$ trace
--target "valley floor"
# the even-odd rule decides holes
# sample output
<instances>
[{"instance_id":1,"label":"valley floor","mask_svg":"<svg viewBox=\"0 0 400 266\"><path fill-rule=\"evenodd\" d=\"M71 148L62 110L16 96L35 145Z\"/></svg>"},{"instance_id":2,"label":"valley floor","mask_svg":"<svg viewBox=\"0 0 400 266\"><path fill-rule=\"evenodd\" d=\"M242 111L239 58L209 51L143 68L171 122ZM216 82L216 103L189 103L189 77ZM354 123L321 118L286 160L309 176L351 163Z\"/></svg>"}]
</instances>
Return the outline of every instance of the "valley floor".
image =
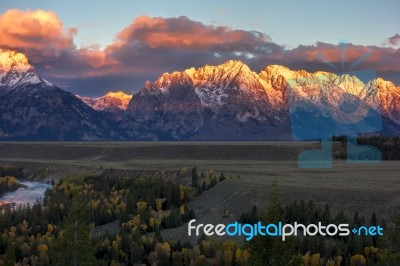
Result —
<instances>
[{"instance_id":1,"label":"valley floor","mask_svg":"<svg viewBox=\"0 0 400 266\"><path fill-rule=\"evenodd\" d=\"M319 206L329 203L333 211L343 210L351 212L356 210L368 217L374 211L381 217L389 218L400 210L400 190L399 161L383 161L377 164L347 164L346 160L335 160L332 169L299 169L297 163L297 157L300 152L312 148L318 148L319 143L315 142L300 143L294 142L99 142L93 143L77 142L3 142L0 145L0 162L31 168L41 167L47 171L47 179L57 179L72 173L97 173L106 169L126 169L128 175L134 173L140 175L150 171L161 171L170 178L174 177L173 173L177 171L190 171L194 165L200 171L206 172L210 170L218 174L222 172L231 178L219 183L213 188L205 192L191 202L199 222L216 223L226 223L230 221L236 221L241 213L249 211L253 205L265 206L268 198L268 188L275 180L283 203L290 203L296 200L312 200ZM187 237L187 227L183 227L162 231L168 237ZM335 143L334 152L340 153L342 149L340 143ZM228 218L222 218L225 210L230 214ZM191 180L179 180L187 184Z\"/></svg>"}]
</instances>

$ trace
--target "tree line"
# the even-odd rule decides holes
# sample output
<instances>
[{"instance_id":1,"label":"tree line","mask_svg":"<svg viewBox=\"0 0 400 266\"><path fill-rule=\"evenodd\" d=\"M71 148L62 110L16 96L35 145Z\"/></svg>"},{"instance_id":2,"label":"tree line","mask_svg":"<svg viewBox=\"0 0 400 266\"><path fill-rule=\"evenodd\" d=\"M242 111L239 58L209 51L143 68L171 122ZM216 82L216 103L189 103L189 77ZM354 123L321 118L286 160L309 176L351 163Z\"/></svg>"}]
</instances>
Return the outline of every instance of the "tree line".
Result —
<instances>
[{"instance_id":1,"label":"tree line","mask_svg":"<svg viewBox=\"0 0 400 266\"><path fill-rule=\"evenodd\" d=\"M42 202L23 205L13 209L0 212L0 265L135 265L139 264L152 265L310 265L395 265L400 259L400 215L387 222L372 213L367 219L354 210L353 214L332 211L329 205L319 206L312 201L295 201L285 206L281 205L277 187L272 184L267 201L267 209L255 206L239 217L239 221L245 223L274 223L281 221L288 223L296 222L307 224L320 221L325 224L332 223L348 223L352 226L381 224L385 229L385 237L358 236L340 237L304 236L290 237L284 242L278 237L257 236L249 242L238 242L202 236L197 243L179 240L171 241L162 238L162 230L181 226L195 217L195 213L189 206L190 201L204 190L211 189L227 178L224 174L202 173L193 168L190 175L191 181L189 186L183 186L174 181L163 178L132 178L108 175L100 175L80 177L70 176L47 190ZM106 231L108 223L117 221L119 225L117 232ZM94 230L100 226L106 226L102 233Z\"/></svg>"},{"instance_id":2,"label":"tree line","mask_svg":"<svg viewBox=\"0 0 400 266\"><path fill-rule=\"evenodd\" d=\"M333 224L347 223L352 228L360 226L372 226L381 225L385 230L384 236L360 236L352 234L348 236L305 236L301 234L295 237L293 236L283 242L279 237L257 236L247 245L250 251L250 264L259 265L290 265L319 266L325 265L329 266L344 265L397 265L400 260L400 216L394 216L391 227L384 219L379 219L374 211L367 220L356 210L350 215L341 211L335 213L331 211L329 205L319 207L311 200L307 202L303 201L296 201L285 206L281 206L276 186L272 185L269 195L269 203L266 212L259 212L255 206L251 211L243 214L239 217L239 222L263 221L265 223L277 223L281 221L292 224L296 222L307 225L312 223Z\"/></svg>"},{"instance_id":3,"label":"tree line","mask_svg":"<svg viewBox=\"0 0 400 266\"><path fill-rule=\"evenodd\" d=\"M381 160L400 160L400 136L382 136L376 135L374 136L361 136L357 137L357 144L362 145L369 145L375 147L380 151L381 155ZM343 147L347 147L347 136L334 136L332 141L340 141ZM343 159L346 159L346 154L340 154L339 157Z\"/></svg>"}]
</instances>

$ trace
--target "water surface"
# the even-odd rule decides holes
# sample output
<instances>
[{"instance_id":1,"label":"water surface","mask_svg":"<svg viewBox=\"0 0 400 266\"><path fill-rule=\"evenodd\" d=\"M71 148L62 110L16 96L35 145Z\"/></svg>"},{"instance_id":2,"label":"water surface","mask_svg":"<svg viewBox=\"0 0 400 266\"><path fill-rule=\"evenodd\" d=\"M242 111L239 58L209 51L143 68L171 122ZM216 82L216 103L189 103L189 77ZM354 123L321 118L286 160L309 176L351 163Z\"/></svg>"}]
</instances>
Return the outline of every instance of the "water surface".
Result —
<instances>
[{"instance_id":1,"label":"water surface","mask_svg":"<svg viewBox=\"0 0 400 266\"><path fill-rule=\"evenodd\" d=\"M8 192L4 194L0 197L0 201L8 201L16 203L17 205L30 203L31 205L37 201L38 200L42 200L43 196L46 189L51 187L51 185L43 182L33 181L17 181L21 184L25 185L27 187L20 188L15 191L11 192Z\"/></svg>"}]
</instances>

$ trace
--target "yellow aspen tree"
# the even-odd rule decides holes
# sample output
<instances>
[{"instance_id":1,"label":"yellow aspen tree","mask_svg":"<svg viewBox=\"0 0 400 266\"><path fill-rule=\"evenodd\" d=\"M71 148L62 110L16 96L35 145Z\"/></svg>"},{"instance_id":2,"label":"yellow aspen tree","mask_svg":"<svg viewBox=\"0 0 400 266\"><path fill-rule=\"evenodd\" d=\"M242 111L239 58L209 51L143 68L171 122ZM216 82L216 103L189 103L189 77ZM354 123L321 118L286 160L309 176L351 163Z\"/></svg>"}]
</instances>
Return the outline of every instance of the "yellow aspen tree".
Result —
<instances>
[{"instance_id":1,"label":"yellow aspen tree","mask_svg":"<svg viewBox=\"0 0 400 266\"><path fill-rule=\"evenodd\" d=\"M320 263L320 254L318 253L314 254L311 257L310 265L313 266L318 266L322 265Z\"/></svg>"}]
</instances>

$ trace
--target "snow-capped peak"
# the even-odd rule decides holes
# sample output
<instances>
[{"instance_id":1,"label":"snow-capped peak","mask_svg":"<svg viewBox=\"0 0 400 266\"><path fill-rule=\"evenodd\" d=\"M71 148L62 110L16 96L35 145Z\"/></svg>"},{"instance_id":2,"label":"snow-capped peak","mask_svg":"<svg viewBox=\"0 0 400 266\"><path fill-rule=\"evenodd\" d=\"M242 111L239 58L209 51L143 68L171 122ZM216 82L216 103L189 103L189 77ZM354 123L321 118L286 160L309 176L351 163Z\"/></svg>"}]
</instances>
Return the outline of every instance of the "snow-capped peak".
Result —
<instances>
[{"instance_id":1,"label":"snow-capped peak","mask_svg":"<svg viewBox=\"0 0 400 266\"><path fill-rule=\"evenodd\" d=\"M35 84L44 83L49 86L52 86L52 84L41 77L33 66L29 64L29 60L24 54L11 50L6 50L0 49L0 87L4 89L9 90L21 85L29 83L30 84Z\"/></svg>"},{"instance_id":2,"label":"snow-capped peak","mask_svg":"<svg viewBox=\"0 0 400 266\"><path fill-rule=\"evenodd\" d=\"M222 64L215 66L206 65L203 67L196 69L192 67L184 71L191 79L194 85L199 87L216 86L223 86L224 83L230 82L233 78L239 74L243 77L249 77L255 75L246 64L238 60L229 60Z\"/></svg>"},{"instance_id":3,"label":"snow-capped peak","mask_svg":"<svg viewBox=\"0 0 400 266\"><path fill-rule=\"evenodd\" d=\"M266 67L266 68L263 72L264 72L267 79L281 75L282 76L287 80L291 79L302 78L306 78L310 76L311 74L304 70L292 70L284 66L278 65L270 65Z\"/></svg>"},{"instance_id":4,"label":"snow-capped peak","mask_svg":"<svg viewBox=\"0 0 400 266\"><path fill-rule=\"evenodd\" d=\"M115 92L111 91L109 92L104 96L102 97L107 97L119 99L123 100L127 100L129 101L132 97L133 96L122 91L117 91Z\"/></svg>"},{"instance_id":5,"label":"snow-capped peak","mask_svg":"<svg viewBox=\"0 0 400 266\"><path fill-rule=\"evenodd\" d=\"M96 110L101 111L111 112L121 110L126 110L130 100L132 99L133 95L128 94L122 91L117 91L115 92L111 91L104 95L104 96L92 98L93 97L84 97L77 95L75 96L84 102L86 104Z\"/></svg>"},{"instance_id":6,"label":"snow-capped peak","mask_svg":"<svg viewBox=\"0 0 400 266\"><path fill-rule=\"evenodd\" d=\"M12 50L8 50L0 49L0 72L8 72L11 70L15 70L26 71L33 67L29 64L28 58L23 54Z\"/></svg>"},{"instance_id":7,"label":"snow-capped peak","mask_svg":"<svg viewBox=\"0 0 400 266\"><path fill-rule=\"evenodd\" d=\"M376 84L380 90L386 90L384 91L390 90L397 91L398 94L400 94L400 87L395 88L397 87L391 81L387 81L381 78L377 78L376 80Z\"/></svg>"}]
</instances>

